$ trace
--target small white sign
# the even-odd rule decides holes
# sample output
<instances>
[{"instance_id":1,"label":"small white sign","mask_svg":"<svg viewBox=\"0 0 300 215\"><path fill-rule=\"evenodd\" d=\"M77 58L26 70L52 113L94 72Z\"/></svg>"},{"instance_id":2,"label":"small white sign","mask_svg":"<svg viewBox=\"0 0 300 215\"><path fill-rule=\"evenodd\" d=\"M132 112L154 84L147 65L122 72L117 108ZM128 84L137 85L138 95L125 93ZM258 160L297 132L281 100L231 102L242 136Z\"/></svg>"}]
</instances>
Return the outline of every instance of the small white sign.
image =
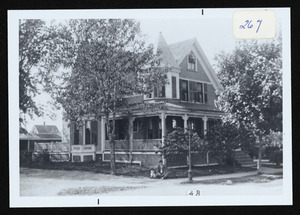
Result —
<instances>
[{"instance_id":1,"label":"small white sign","mask_svg":"<svg viewBox=\"0 0 300 215\"><path fill-rule=\"evenodd\" d=\"M259 10L255 11L236 11L233 15L233 33L235 38L240 39L270 39L275 37L276 31L276 16L274 12L269 10Z\"/></svg>"}]
</instances>

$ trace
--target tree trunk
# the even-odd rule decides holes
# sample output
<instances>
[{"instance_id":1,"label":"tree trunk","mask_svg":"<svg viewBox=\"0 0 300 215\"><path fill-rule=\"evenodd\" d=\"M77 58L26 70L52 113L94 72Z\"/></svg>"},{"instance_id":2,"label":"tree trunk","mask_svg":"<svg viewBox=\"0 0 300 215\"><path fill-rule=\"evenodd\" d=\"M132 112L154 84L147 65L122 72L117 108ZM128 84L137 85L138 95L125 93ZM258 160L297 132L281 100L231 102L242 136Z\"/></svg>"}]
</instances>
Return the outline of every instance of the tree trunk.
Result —
<instances>
[{"instance_id":1,"label":"tree trunk","mask_svg":"<svg viewBox=\"0 0 300 215\"><path fill-rule=\"evenodd\" d=\"M115 158L115 126L115 122L114 113L113 116L113 121L112 125L109 121L109 115L107 114L106 118L107 123L107 127L109 139L110 148L111 164L111 173L112 175L116 175Z\"/></svg>"},{"instance_id":2,"label":"tree trunk","mask_svg":"<svg viewBox=\"0 0 300 215\"><path fill-rule=\"evenodd\" d=\"M261 167L261 163L262 149L262 136L260 133L258 136L259 145L258 152L258 167L257 165L258 174L261 174L262 172Z\"/></svg>"}]
</instances>

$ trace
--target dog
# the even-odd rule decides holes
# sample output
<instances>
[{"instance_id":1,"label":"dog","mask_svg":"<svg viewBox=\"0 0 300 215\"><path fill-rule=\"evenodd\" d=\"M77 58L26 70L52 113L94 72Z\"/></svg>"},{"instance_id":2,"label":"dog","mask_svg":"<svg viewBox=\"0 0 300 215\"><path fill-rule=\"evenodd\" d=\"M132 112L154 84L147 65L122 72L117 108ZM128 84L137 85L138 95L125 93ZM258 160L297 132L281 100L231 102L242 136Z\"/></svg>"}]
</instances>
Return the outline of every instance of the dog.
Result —
<instances>
[{"instance_id":1,"label":"dog","mask_svg":"<svg viewBox=\"0 0 300 215\"><path fill-rule=\"evenodd\" d=\"M155 171L156 170L152 169L150 171L150 178L155 178L156 176Z\"/></svg>"}]
</instances>

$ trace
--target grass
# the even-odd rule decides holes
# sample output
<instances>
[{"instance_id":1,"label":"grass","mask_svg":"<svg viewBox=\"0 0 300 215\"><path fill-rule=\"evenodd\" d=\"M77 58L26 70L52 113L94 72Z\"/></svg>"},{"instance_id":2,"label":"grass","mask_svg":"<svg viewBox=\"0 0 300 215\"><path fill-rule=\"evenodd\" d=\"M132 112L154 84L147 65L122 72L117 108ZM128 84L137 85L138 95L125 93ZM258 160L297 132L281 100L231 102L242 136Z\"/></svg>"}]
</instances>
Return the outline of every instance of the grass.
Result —
<instances>
[{"instance_id":1,"label":"grass","mask_svg":"<svg viewBox=\"0 0 300 215\"><path fill-rule=\"evenodd\" d=\"M106 186L96 187L92 187L84 186L86 187L73 188L65 189L59 192L58 194L59 196L78 195L90 195L101 194L111 192L123 191L128 190L132 190L136 189L145 188L145 186L135 187L130 186L122 187L114 187Z\"/></svg>"},{"instance_id":2,"label":"grass","mask_svg":"<svg viewBox=\"0 0 300 215\"><path fill-rule=\"evenodd\" d=\"M21 167L34 168L38 169L59 170L65 170L70 171L74 170L92 172L97 173L110 174L110 163L97 161L95 162L74 163L72 162L56 162L44 164L31 162L33 163L22 164ZM254 168L246 167L240 167L238 166L234 168L232 166L224 165L215 165L213 166L193 167L192 169L194 177L199 176L204 176L226 174L240 172L246 172L255 170ZM135 164L124 164L116 163L116 169L117 175L127 176L134 177L150 177L150 168L144 166L140 166ZM169 168L168 178L186 178L188 174L188 167L183 167L181 168Z\"/></svg>"}]
</instances>

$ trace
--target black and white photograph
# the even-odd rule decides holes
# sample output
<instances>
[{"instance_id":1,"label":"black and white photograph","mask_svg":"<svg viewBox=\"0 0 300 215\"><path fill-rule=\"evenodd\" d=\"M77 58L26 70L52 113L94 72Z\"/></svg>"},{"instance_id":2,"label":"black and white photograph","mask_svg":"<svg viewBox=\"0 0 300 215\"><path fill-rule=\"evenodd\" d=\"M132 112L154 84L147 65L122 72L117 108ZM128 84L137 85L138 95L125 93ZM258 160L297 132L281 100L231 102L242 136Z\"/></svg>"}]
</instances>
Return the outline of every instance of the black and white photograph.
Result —
<instances>
[{"instance_id":1,"label":"black and white photograph","mask_svg":"<svg viewBox=\"0 0 300 215\"><path fill-rule=\"evenodd\" d=\"M10 207L63 207L142 206L258 205L292 205L292 152L291 121L290 8L253 8L211 9L154 9L116 10L40 10L8 11L9 137Z\"/></svg>"}]
</instances>

